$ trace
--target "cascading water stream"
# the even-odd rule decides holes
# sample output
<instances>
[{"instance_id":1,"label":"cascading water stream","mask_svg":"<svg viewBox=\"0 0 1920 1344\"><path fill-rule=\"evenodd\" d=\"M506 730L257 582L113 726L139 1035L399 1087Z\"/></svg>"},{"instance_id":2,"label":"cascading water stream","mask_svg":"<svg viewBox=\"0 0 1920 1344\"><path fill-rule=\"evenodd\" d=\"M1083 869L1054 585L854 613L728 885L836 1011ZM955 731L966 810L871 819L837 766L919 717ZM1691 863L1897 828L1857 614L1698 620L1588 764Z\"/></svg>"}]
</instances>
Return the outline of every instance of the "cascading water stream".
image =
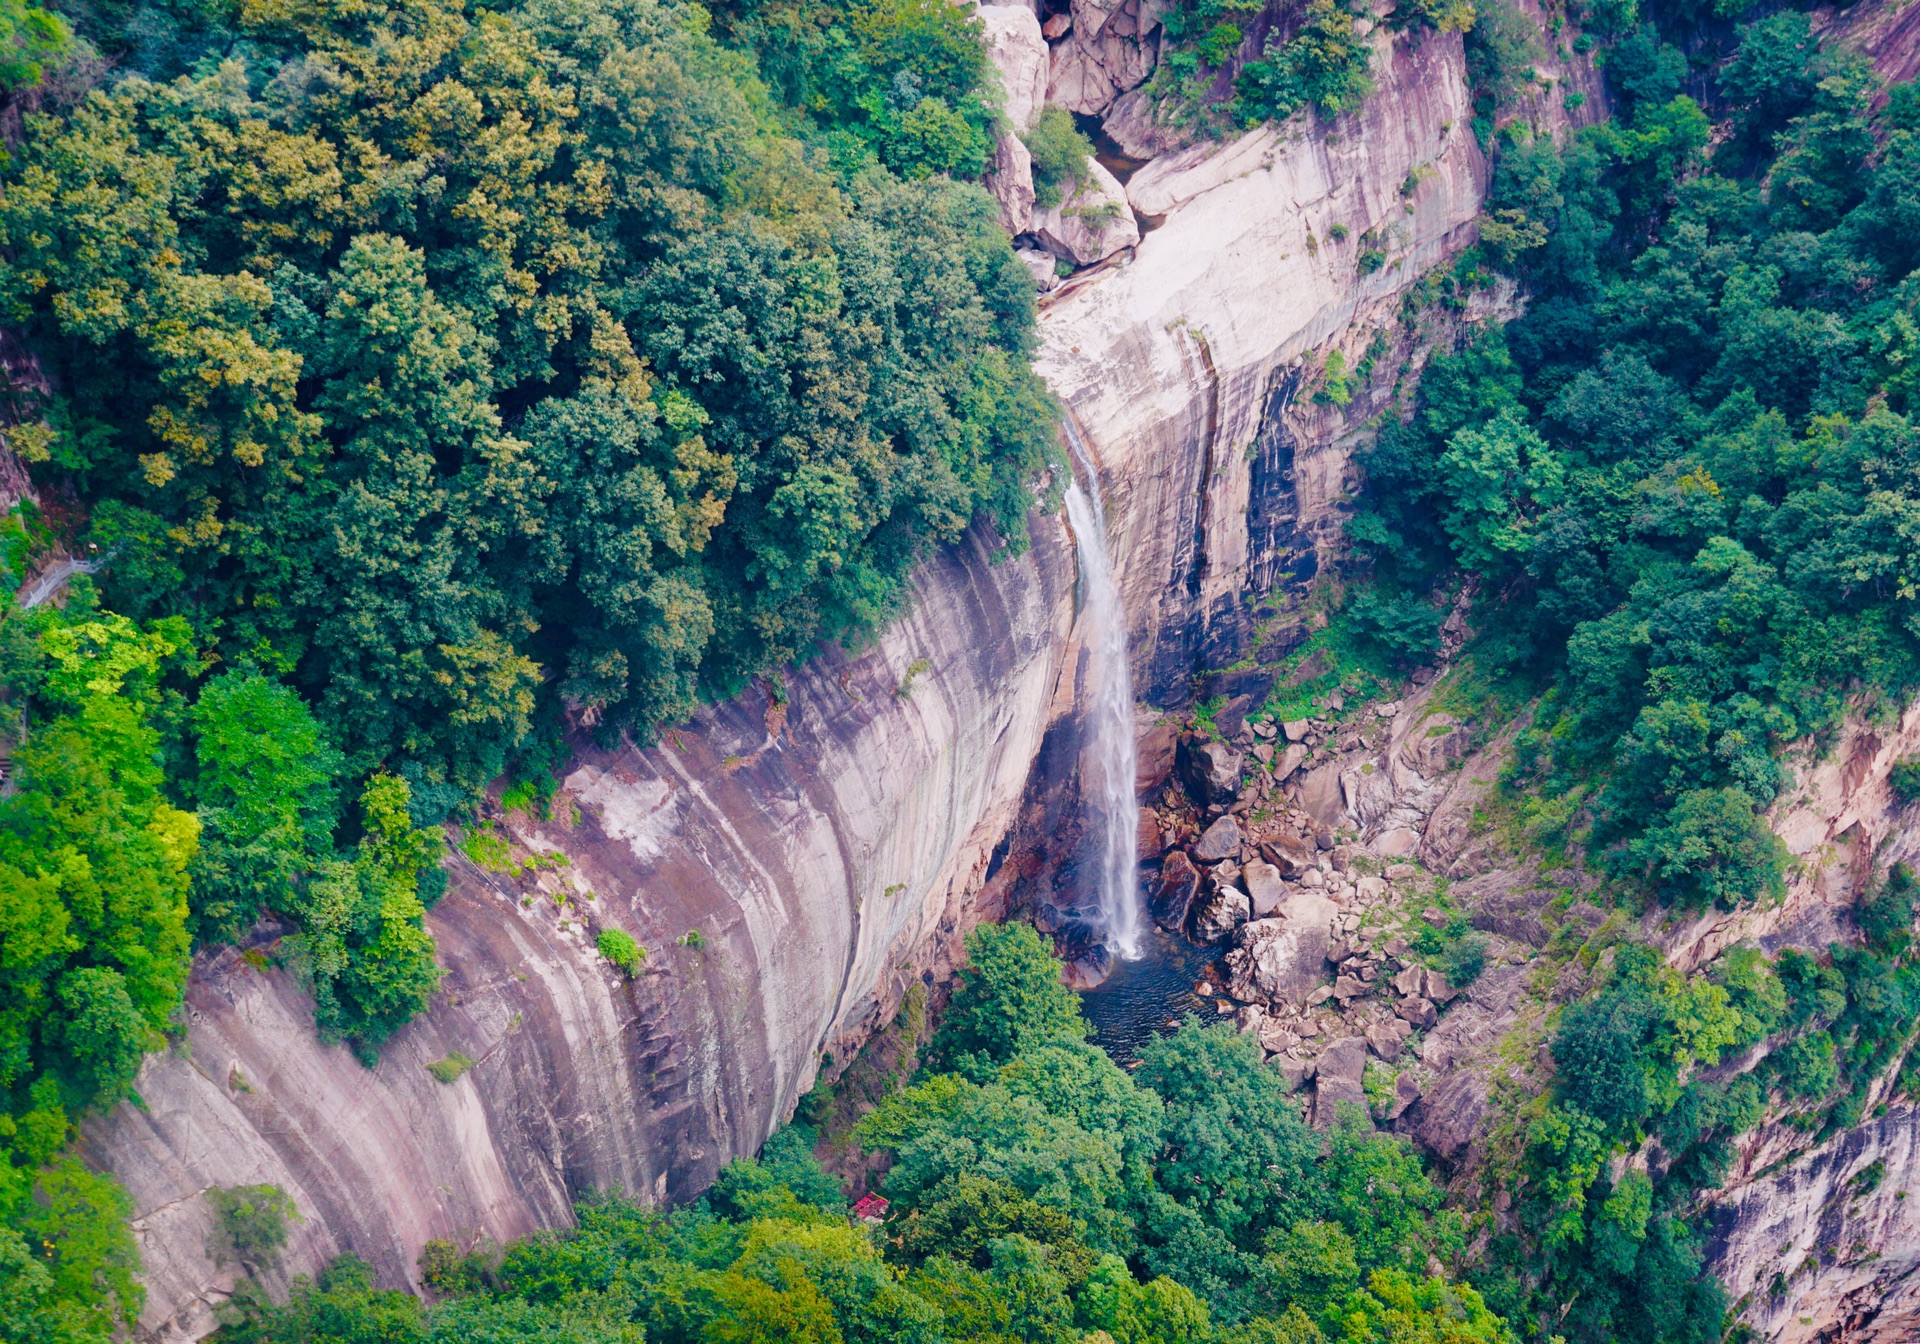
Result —
<instances>
[{"instance_id":1,"label":"cascading water stream","mask_svg":"<svg viewBox=\"0 0 1920 1344\"><path fill-rule=\"evenodd\" d=\"M1098 858L1098 899L1107 947L1120 960L1136 960L1143 954L1143 921L1137 867L1136 753L1133 700L1126 642L1126 624L1106 543L1103 503L1097 473L1070 418L1064 427L1075 470L1064 499L1077 547L1091 685L1082 758L1082 795L1093 819Z\"/></svg>"}]
</instances>

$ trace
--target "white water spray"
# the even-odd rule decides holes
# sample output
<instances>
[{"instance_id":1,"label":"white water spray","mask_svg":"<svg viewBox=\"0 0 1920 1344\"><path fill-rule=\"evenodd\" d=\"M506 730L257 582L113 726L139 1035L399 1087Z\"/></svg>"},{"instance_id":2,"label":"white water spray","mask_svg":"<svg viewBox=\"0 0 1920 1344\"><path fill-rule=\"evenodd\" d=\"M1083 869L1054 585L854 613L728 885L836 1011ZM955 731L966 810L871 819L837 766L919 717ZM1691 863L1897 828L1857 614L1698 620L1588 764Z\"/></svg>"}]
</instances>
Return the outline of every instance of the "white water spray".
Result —
<instances>
[{"instance_id":1,"label":"white water spray","mask_svg":"<svg viewBox=\"0 0 1920 1344\"><path fill-rule=\"evenodd\" d=\"M1126 625L1108 552L1098 475L1070 418L1064 429L1076 470L1064 497L1077 548L1092 679L1082 759L1082 794L1093 816L1098 844L1099 901L1108 947L1123 961L1142 956L1142 916L1136 852L1138 825L1133 699L1126 643Z\"/></svg>"}]
</instances>

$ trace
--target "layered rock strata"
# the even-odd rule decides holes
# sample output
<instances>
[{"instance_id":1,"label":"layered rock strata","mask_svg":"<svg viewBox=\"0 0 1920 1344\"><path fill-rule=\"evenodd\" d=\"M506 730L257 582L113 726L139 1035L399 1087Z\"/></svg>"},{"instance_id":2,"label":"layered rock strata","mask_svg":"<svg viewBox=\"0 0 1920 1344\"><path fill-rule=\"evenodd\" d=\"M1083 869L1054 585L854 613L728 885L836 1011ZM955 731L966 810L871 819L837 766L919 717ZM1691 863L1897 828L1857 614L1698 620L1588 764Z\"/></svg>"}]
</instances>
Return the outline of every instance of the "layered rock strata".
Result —
<instances>
[{"instance_id":1,"label":"layered rock strata","mask_svg":"<svg viewBox=\"0 0 1920 1344\"><path fill-rule=\"evenodd\" d=\"M1338 528L1337 503L1350 483L1348 446L1337 440L1300 440L1290 413L1301 393L1304 357L1346 332L1384 318L1406 285L1473 236L1486 167L1467 125L1472 115L1458 35L1432 35L1416 45L1381 31L1375 37L1379 90L1362 111L1330 127L1296 121L1164 156L1136 172L1125 185L1135 213L1160 221L1132 250L1043 298L1041 370L1069 407L1099 463L1109 507L1109 529L1130 617L1136 691L1153 704L1184 704L1196 669L1234 663L1253 638L1245 597L1305 585Z\"/></svg>"},{"instance_id":2,"label":"layered rock strata","mask_svg":"<svg viewBox=\"0 0 1920 1344\"><path fill-rule=\"evenodd\" d=\"M415 1258L429 1238L504 1240L570 1220L570 1201L589 1189L620 1189L660 1202L697 1195L725 1160L753 1152L812 1083L822 1054L845 1058L903 995L908 977L944 975L965 931L991 912L976 899L993 851L1013 820L1057 698L1071 708L1075 688L1057 686L1071 640L1072 552L1057 521L1041 519L1028 556L994 565L980 538L923 568L908 613L857 658L829 652L788 673L784 702L758 691L703 711L651 749L601 750L582 740L549 822L509 815L514 859L489 871L456 855L449 892L427 916L447 976L428 1013L393 1037L373 1070L315 1039L310 998L258 948L203 956L190 983L183 1042L145 1064L137 1085L143 1106L124 1105L87 1126L84 1155L119 1176L132 1198L148 1293L142 1329L156 1340L203 1336L238 1269L211 1259L209 1187L269 1183L283 1187L303 1215L269 1289L347 1249L369 1260L386 1286L418 1285ZM630 982L595 952L595 932L623 928L649 951L642 973Z\"/></svg>"}]
</instances>

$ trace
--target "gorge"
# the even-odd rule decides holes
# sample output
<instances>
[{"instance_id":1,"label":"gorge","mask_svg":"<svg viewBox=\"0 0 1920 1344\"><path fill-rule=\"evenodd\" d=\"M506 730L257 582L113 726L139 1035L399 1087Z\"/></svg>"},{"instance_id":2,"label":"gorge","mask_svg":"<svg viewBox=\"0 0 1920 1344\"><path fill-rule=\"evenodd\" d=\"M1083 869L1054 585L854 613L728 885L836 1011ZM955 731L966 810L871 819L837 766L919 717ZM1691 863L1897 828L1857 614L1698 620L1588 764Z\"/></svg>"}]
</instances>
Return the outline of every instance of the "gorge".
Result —
<instances>
[{"instance_id":1,"label":"gorge","mask_svg":"<svg viewBox=\"0 0 1920 1344\"><path fill-rule=\"evenodd\" d=\"M829 404L762 436L847 442L846 470L796 454L790 494L750 496L754 403L786 395L690 297L662 298L628 351L609 298L575 294L526 321L573 343L485 338L432 310L407 329L375 279L424 265L360 242L366 288L325 292L297 259L205 300L207 313L255 307L340 386L271 414L218 401L282 377L269 357L235 361L199 409L244 425L222 451L241 459L299 415L324 416L353 457L350 393L443 358L419 381L456 392L422 419L421 473L449 459L444 426L457 423L486 469L458 476L475 515L404 558L428 570L470 546L534 589L613 594L494 622L560 670L536 676L475 633L434 635L433 714L481 723L496 688L566 679L563 747L538 806L508 801L523 777L488 768L478 821L447 823L446 888L421 918L443 972L423 1011L379 1042L317 1034L305 912L275 907L230 940L199 939L174 1035L139 1063L132 1098L81 1121L77 1153L125 1187L145 1295L137 1336L170 1344L208 1337L238 1290L277 1300L348 1251L385 1287L427 1293L430 1242L476 1253L572 1223L589 1191L663 1207L693 1202L946 991L976 927L1018 916L1051 934L1083 987L1149 954L1152 994L1128 1004L1129 1030L1168 1011L1230 1021L1320 1131L1336 1132L1340 1106L1419 1147L1490 1261L1520 1163L1541 1160L1512 1134L1563 1086L1559 1025L1610 992L1626 946L1655 949L1650 994L1725 979L1728 954L1820 955L1863 944L1861 909L1920 854L1920 817L1899 772L1920 756L1920 705L1861 691L1817 731L1774 718L1782 781L1760 815L1783 856L1779 891L1750 900L1632 900L1568 859L1567 826L1501 790L1544 755L1541 703L1485 690L1472 640L1504 636L1499 605L1543 572L1470 568L1433 586L1419 655L1340 663L1341 595L1364 587L1347 524L1385 497L1382 426L1415 419L1422 374L1538 304L1525 279L1485 264L1505 227L1519 257L1553 246L1525 212L1581 199L1570 181L1525 198L1495 162L1634 115L1635 21L1526 3L1501 8L1529 34L1531 75L1496 100L1460 26L1356 9L1371 87L1353 106L1203 128L1164 115L1169 8L1144 0L978 9L996 83L978 148L987 199L872 195L829 207L805 154L772 150L718 192L752 210L784 191L814 204L745 241L689 226L688 289L769 318L829 307L820 254L907 314L883 339L870 294L845 338L794 339L795 386ZM1907 1026L1836 1124L1793 1102L1725 1138L1726 1166L1688 1207L1733 1319L1767 1340L1909 1338L1920 1318L1920 1235L1906 1197L1920 1177ZM986 460L916 464L927 533L857 558L850 494L873 444L835 376L965 346L948 392L1001 418L969 439L1013 443L1045 418L1001 365L1007 275L1039 292L1030 363L1062 410L1062 451L1042 465L1022 547ZM734 479L762 535L817 504L803 554L769 547L738 563L740 584L773 594L752 614L691 600L678 564L716 527ZM641 56L638 37L551 125L686 104L723 58ZM499 48L474 57L517 91L430 104L386 145L498 123L535 128L490 156L533 155L555 96ZM316 100L379 43L352 34L267 80L200 64L210 106ZM561 442L660 464L646 484L550 484L551 510L520 541L480 521L533 511L519 462L553 460ZM1860 49L1881 83L1912 77L1916 38L1898 7L1865 0L1811 20L1829 50ZM1594 1205L1676 1168L1689 1146L1645 1108L1592 1162ZM537 365L576 402L654 399L646 416L540 410L529 392L476 412L462 372L495 355ZM1624 478L1663 537L1745 480L1677 457ZM483 238L433 283L501 293L607 241L585 229L532 260ZM222 1254L218 1191L277 1188L299 1213L273 1258ZM1673 1075L1726 1086L1795 1040L1784 991L1767 1031L1702 1046ZM644 667L632 612L658 646L697 626L773 653L695 686L695 659ZM568 190L615 193L647 227L680 228L691 190L624 164L618 189L585 172ZM55 458L21 420L10 437L49 511L104 469ZM1050 106L1103 136L1080 178L1049 184L1040 128ZM1895 372L1858 405L1803 397L1805 422L1903 405L1893 316L1860 343ZM206 535L257 536L245 484L194 486ZM1775 291L1815 292L1815 221L1765 253ZM561 6L537 7L539 31L578 67L605 37ZM621 542L584 541L559 570L539 539L618 505ZM953 259L1013 240L1016 262L877 271L915 239ZM720 6L728 32L782 97L779 40ZM210 227L209 257L305 228L281 219ZM435 167L376 172L356 208L399 230L387 198ZM1545 485L1487 526L1490 556L1549 510ZM1646 399L1583 421L1542 411L1550 434L1599 442ZM129 467L163 490L207 443L204 425L169 438L178 461ZM234 597L229 620L274 659L271 603ZM1910 521L1887 529L1889 592L1913 579ZM821 249L759 290L739 278L782 247ZM1246 18L1250 53L1300 17L1279 5ZM1537 435L1501 477L1498 507L1549 454ZM912 309L926 294L974 316L920 333ZM933 373L874 391L921 415ZM135 518L105 568L151 565ZM321 155L305 123L263 163ZM791 574L860 571L825 598ZM1676 52L1673 100L1710 87ZM1466 490L1406 506L1436 525ZM1684 432L1733 437L1718 403ZM536 631L572 622L578 647L536 645ZM323 200L287 215L345 221L349 206ZM370 516L407 503L356 483ZM638 965L610 960L608 932L630 937ZM366 312L361 338L310 335ZM1608 38L1614 82L1581 28ZM615 664L629 700L594 690ZM1485 960L1454 984L1460 946ZM1786 350L1785 319L1755 344ZM487 437L512 418L518 449Z\"/></svg>"}]
</instances>

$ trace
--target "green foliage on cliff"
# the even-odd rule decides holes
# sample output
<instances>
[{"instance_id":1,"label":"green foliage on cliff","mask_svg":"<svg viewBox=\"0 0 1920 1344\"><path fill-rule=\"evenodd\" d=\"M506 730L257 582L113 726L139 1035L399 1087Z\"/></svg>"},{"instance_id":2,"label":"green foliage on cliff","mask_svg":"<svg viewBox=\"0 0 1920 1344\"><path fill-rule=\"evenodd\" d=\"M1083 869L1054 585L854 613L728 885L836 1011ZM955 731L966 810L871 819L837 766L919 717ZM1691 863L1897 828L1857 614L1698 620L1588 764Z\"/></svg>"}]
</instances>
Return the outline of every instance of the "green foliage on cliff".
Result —
<instances>
[{"instance_id":1,"label":"green foliage on cliff","mask_svg":"<svg viewBox=\"0 0 1920 1344\"><path fill-rule=\"evenodd\" d=\"M1516 1337L1471 1288L1429 1271L1460 1256L1464 1231L1404 1140L1370 1133L1357 1117L1325 1136L1307 1130L1282 1078L1247 1036L1192 1024L1152 1047L1135 1078L1085 1041L1087 1027L1039 938L1027 926L979 930L970 941L973 969L956 993L953 1034L972 1076L926 1070L859 1122L861 1144L890 1162L883 1186L893 1205L878 1230L849 1224L845 1199L814 1162L803 1131L783 1130L757 1160L731 1163L705 1200L667 1214L608 1197L579 1205L577 1229L527 1238L495 1261L442 1247L422 1259L446 1299L430 1307L402 1293L373 1291L366 1266L345 1258L315 1281L300 1280L284 1307L242 1294L229 1309L223 1344L318 1344L372 1339L425 1344L456 1338L778 1342L1114 1344L1510 1344ZM1031 1014L1044 1029L1004 1036L984 1024Z\"/></svg>"},{"instance_id":2,"label":"green foliage on cliff","mask_svg":"<svg viewBox=\"0 0 1920 1344\"><path fill-rule=\"evenodd\" d=\"M1526 316L1433 362L1413 416L1387 426L1363 459L1369 491L1349 530L1389 594L1417 594L1446 571L1472 573L1489 596L1477 658L1526 680L1542 695L1508 787L1533 798L1567 798L1588 852L1624 882L1680 909L1727 908L1780 895L1785 852L1758 817L1782 787L1775 754L1788 741L1833 730L1845 708L1884 713L1920 682L1920 451L1906 366L1920 248L1907 244L1906 181L1920 146L1908 124L1909 89L1870 117L1871 80L1847 59L1809 56L1803 20L1788 16L1753 25L1721 80L1743 135L1708 158L1707 116L1678 90L1684 64L1647 29L1616 45L1608 66L1624 115L1558 146L1518 137L1504 148L1490 203L1490 243L1535 295Z\"/></svg>"},{"instance_id":3,"label":"green foliage on cliff","mask_svg":"<svg viewBox=\"0 0 1920 1344\"><path fill-rule=\"evenodd\" d=\"M128 1098L142 1057L175 1025L192 946L243 940L263 913L280 918L288 936L248 956L292 970L315 998L318 1030L366 1058L427 1003L441 976L422 914L442 885L436 822L511 767L537 796L565 705L609 735L652 728L829 638L872 630L897 610L915 560L979 523L1009 548L1024 545L1028 485L1051 454L1052 407L1029 367L1033 289L976 186L996 112L978 23L962 8L929 0L725 12L646 0L485 5L446 0L244 6L72 0L64 23L32 7L0 11L0 88L66 62L34 97L0 179L0 310L28 338L54 389L8 437L41 484L80 506L64 514L110 564L69 603L0 622L17 794L0 801L0 1098L0 1307L9 1339L106 1338L139 1304L119 1194L58 1157L81 1114ZM10 514L1 544L15 580L43 524ZM640 949L614 941L609 955L631 972Z\"/></svg>"},{"instance_id":4,"label":"green foliage on cliff","mask_svg":"<svg viewBox=\"0 0 1920 1344\"><path fill-rule=\"evenodd\" d=\"M778 104L744 55L715 42L700 11L638 1L487 8L420 0L368 10L309 5L212 17L204 55L132 42L132 73L29 125L0 197L0 302L27 331L57 383L35 469L74 487L93 510L96 540L120 550L102 583L116 610L184 616L204 653L281 674L313 705L355 778L381 766L408 780L422 815L439 816L497 776L564 699L606 726L643 731L833 635L874 627L897 607L914 558L990 516L1013 545L1024 539L1025 484L1050 452L1047 399L1023 360L1031 339L1032 284L997 231L986 194L936 174L976 174L986 115L978 25L950 4L908 3L809 13L830 70L805 73ZM234 873L233 882L272 884L271 865ZM765 14L738 21L740 35L769 32ZM872 154L839 153L833 136L852 136Z\"/></svg>"},{"instance_id":5,"label":"green foliage on cliff","mask_svg":"<svg viewBox=\"0 0 1920 1344\"><path fill-rule=\"evenodd\" d=\"M1168 8L1161 19L1165 31L1160 60L1149 87L1170 117L1197 127L1225 131L1286 119L1306 107L1331 117L1357 109L1373 89L1370 46L1355 25L1363 15L1344 0L1307 0L1299 13L1272 13L1256 0L1182 0ZM1462 9L1469 23L1472 9L1455 4L1438 21L1454 26Z\"/></svg>"}]
</instances>

